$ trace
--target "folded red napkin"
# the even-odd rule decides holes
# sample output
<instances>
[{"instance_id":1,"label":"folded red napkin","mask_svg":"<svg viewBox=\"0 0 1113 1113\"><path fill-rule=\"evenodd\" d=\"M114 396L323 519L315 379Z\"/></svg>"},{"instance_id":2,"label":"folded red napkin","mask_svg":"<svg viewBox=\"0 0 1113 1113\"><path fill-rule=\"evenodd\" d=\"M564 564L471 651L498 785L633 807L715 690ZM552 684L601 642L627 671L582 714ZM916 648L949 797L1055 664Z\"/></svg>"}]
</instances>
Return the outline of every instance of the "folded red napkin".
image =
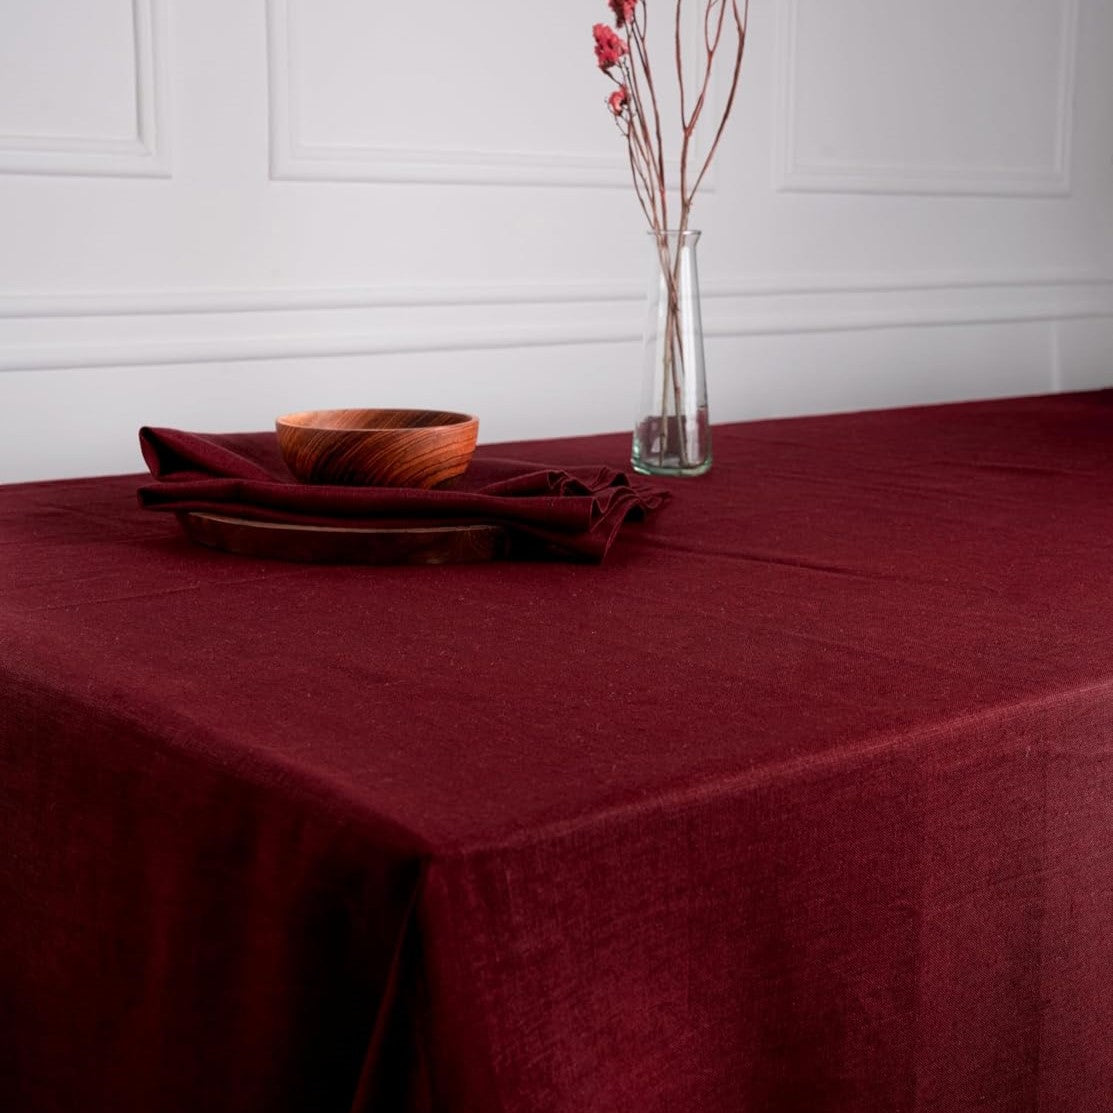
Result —
<instances>
[{"instance_id":1,"label":"folded red napkin","mask_svg":"<svg viewBox=\"0 0 1113 1113\"><path fill-rule=\"evenodd\" d=\"M274 433L202 434L145 426L139 433L142 454L155 481L138 489L141 506L166 511L207 511L256 520L322 525L373 526L474 522L496 523L506 528L512 540L512 554L520 556L559 555L601 561L626 518L640 519L660 506L669 495L663 490L630 481L624 473L605 466L553 467L504 458L474 457L465 474L435 489L310 485L295 480L284 464Z\"/></svg>"}]
</instances>

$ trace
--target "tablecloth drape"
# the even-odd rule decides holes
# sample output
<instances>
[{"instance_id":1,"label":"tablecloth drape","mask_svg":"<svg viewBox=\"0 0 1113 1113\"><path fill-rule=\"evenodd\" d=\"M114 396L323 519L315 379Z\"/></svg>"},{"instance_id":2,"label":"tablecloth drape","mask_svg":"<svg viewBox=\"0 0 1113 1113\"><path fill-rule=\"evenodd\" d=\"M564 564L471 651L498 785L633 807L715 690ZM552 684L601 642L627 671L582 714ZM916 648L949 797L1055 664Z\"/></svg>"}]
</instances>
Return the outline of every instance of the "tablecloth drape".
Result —
<instances>
[{"instance_id":1,"label":"tablecloth drape","mask_svg":"<svg viewBox=\"0 0 1113 1113\"><path fill-rule=\"evenodd\" d=\"M311 567L245 559L189 546L170 520L135 506L136 476L0 487L0 1109L22 1111L448 1111L502 1113L985 1111L1072 1113L1109 1108L1113 1072L1113 392L719 426L711 475L669 484L675 496L659 514L619 535L604 565L514 563L406 568ZM622 464L625 436L514 446L522 458Z\"/></svg>"}]
</instances>

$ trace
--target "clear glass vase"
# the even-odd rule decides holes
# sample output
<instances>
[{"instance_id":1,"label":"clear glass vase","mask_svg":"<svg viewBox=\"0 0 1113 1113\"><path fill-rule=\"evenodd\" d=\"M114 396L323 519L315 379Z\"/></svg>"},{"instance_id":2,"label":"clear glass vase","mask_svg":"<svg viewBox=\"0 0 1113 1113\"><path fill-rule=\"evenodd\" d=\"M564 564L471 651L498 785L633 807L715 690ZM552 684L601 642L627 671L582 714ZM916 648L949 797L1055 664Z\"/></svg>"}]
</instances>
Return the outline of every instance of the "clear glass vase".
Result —
<instances>
[{"instance_id":1,"label":"clear glass vase","mask_svg":"<svg viewBox=\"0 0 1113 1113\"><path fill-rule=\"evenodd\" d=\"M696 248L700 231L649 233L652 248L647 317L644 338L641 406L634 430L631 461L634 471L647 475L694 476L706 473L712 465L711 432L709 422Z\"/></svg>"}]
</instances>

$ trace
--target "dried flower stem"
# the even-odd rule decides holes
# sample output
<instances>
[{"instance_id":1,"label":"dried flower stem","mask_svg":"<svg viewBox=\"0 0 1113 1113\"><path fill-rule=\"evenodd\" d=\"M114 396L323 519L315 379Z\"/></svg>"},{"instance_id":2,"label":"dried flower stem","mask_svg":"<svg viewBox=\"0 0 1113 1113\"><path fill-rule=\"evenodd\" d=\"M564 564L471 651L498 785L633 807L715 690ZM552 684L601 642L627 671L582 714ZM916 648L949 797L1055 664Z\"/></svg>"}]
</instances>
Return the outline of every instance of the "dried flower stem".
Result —
<instances>
[{"instance_id":1,"label":"dried flower stem","mask_svg":"<svg viewBox=\"0 0 1113 1113\"><path fill-rule=\"evenodd\" d=\"M673 49L680 102L681 132L679 175L680 230L686 229L697 192L711 164L734 104L746 40L749 0L704 0L703 23L703 57L698 86L690 111L683 56L683 0L676 0L673 34ZM668 188L660 106L647 43L647 0L637 0L627 20L619 25L627 30L623 56L604 69L613 82L628 94L628 103L621 115L626 126L621 129L626 140L636 188L647 191L644 207L651 230L661 232L668 229ZM706 107L716 57L723 44L727 25L733 25L735 46L729 94L709 148L693 181L690 171L696 132ZM621 78L610 71L617 67Z\"/></svg>"}]
</instances>

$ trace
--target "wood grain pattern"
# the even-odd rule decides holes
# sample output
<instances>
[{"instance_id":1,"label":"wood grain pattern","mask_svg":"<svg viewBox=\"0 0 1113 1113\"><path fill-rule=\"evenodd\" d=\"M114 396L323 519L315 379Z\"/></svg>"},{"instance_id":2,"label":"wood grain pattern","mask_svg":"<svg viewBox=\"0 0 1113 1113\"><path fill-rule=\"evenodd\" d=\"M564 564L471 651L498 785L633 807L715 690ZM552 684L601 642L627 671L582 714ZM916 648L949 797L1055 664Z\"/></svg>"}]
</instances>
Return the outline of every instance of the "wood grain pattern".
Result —
<instances>
[{"instance_id":1,"label":"wood grain pattern","mask_svg":"<svg viewBox=\"0 0 1113 1113\"><path fill-rule=\"evenodd\" d=\"M198 544L240 555L307 563L375 565L469 563L501 559L509 553L508 535L502 527L490 524L434 525L383 528L329 527L255 521L202 512L182 512L176 515L186 537Z\"/></svg>"},{"instance_id":2,"label":"wood grain pattern","mask_svg":"<svg viewBox=\"0 0 1113 1113\"><path fill-rule=\"evenodd\" d=\"M305 483L430 488L465 472L474 450L478 431L478 418L468 415L441 411L389 409L345 409L301 412L276 419L276 431L282 455L293 476Z\"/></svg>"}]
</instances>

